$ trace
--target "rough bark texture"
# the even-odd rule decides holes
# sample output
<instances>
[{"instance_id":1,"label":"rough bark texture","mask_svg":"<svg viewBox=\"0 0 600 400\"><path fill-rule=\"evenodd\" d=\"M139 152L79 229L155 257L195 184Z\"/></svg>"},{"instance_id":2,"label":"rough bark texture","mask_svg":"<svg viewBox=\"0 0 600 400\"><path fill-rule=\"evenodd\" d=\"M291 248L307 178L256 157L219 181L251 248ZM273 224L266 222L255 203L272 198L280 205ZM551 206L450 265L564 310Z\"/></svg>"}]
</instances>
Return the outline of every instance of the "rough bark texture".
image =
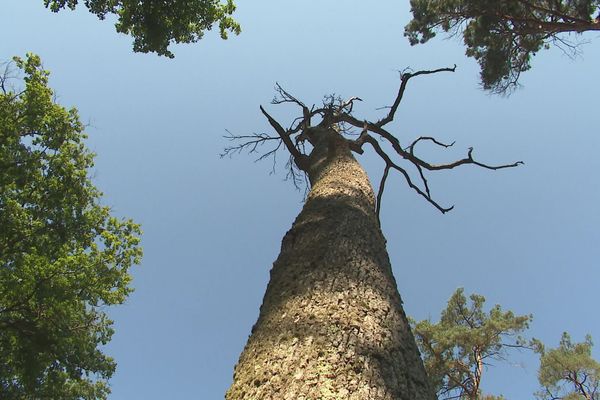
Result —
<instances>
[{"instance_id":1,"label":"rough bark texture","mask_svg":"<svg viewBox=\"0 0 600 400\"><path fill-rule=\"evenodd\" d=\"M233 383L226 395L227 400L253 400L282 399L307 400L330 399L409 400L434 399L413 337L406 319L391 268L382 233L374 211L374 195L366 173L352 155L345 141L333 130L320 133L322 139L315 146L308 160L308 171L312 187L303 209L282 241L281 252L271 271L271 276L257 322L235 369Z\"/></svg>"}]
</instances>

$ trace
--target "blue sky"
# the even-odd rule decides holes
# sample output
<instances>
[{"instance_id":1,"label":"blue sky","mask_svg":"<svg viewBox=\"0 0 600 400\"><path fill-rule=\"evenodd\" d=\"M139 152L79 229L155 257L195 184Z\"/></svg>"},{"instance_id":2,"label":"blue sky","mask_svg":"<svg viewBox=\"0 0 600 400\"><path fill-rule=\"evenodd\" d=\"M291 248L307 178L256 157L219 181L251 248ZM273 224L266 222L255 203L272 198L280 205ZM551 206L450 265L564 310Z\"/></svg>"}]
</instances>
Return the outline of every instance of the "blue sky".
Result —
<instances>
[{"instance_id":1,"label":"blue sky","mask_svg":"<svg viewBox=\"0 0 600 400\"><path fill-rule=\"evenodd\" d=\"M445 153L423 148L423 152L439 162L460 156L472 145L478 158L491 164L524 160L524 167L496 172L466 167L429 176L434 196L444 205L455 204L455 210L444 216L409 189L398 175L390 178L382 211L383 229L406 312L417 319L436 318L457 286L486 296L490 306L497 303L517 313L535 315L529 334L554 347L565 329L579 342L587 332L600 341L600 322L597 317L600 247L600 213L598 106L600 54L598 35L587 35L582 55L573 60L557 49L542 52L533 60L533 70L522 75L523 87L509 98L492 97L478 89L477 65L465 56L459 40L438 38L426 46L410 47L401 32L409 19L409 1L278 1L240 2L237 15L244 33L224 42L212 31L198 44L174 46L175 60L131 52L131 39L115 32L111 21L100 22L83 10L50 14L39 0L4 0L0 29L0 59L35 51L52 72L51 83L63 105L77 107L88 126L88 144L98 155L92 177L116 215L132 217L143 226L145 258L134 272L136 290L125 305L110 310L117 331L106 351L116 358L119 367L111 383L113 400L158 399L220 399L231 382L233 368L256 319L272 263L278 255L281 239L302 206L303 194L284 181L284 153L273 176L270 162L255 163L246 155L221 160L225 130L240 134L270 131L258 108L261 103L284 124L296 116L296 109L270 105L275 81L308 103L319 103L323 95L359 96L365 101L355 109L360 118L376 119L392 100L399 84L398 69L429 69L458 64L457 72L413 79L392 129L403 142L425 134L456 142L455 149ZM514 354L510 363L490 369L484 379L484 390L513 399L531 398L536 388L537 359L527 354ZM383 165L372 153L358 157L377 185Z\"/></svg>"}]
</instances>

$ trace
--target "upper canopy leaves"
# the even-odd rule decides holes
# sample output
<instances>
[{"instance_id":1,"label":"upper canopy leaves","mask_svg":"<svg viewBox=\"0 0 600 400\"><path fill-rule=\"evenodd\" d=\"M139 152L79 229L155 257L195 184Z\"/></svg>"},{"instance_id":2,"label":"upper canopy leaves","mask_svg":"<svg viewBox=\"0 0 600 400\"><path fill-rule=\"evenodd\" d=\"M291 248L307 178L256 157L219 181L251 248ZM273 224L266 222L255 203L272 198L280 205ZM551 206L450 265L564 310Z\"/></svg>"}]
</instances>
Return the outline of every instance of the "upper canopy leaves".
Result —
<instances>
[{"instance_id":1,"label":"upper canopy leaves","mask_svg":"<svg viewBox=\"0 0 600 400\"><path fill-rule=\"evenodd\" d=\"M579 33L589 30L600 30L600 0L411 0L413 18L405 28L405 34L412 44L424 43L435 36L436 32L443 31L462 35L467 49L465 54L478 60L481 68L481 81L484 89L500 93L505 93L517 85L520 73L529 70L531 58L535 53L551 44L555 44L565 49L575 51L577 43L570 42L559 34L567 32Z\"/></svg>"},{"instance_id":2,"label":"upper canopy leaves","mask_svg":"<svg viewBox=\"0 0 600 400\"><path fill-rule=\"evenodd\" d=\"M487 314L483 309L485 299L482 295L471 294L469 303L464 294L464 290L460 287L450 298L446 309L442 311L440 323L433 323L429 320L424 320L414 324L413 332L423 358L425 366L432 384L440 398L481 399L480 385L484 368L491 360L502 360L509 348L524 347L525 343L518 335L527 329L532 317L528 315L519 316L510 311L503 311L499 305L494 306Z\"/></svg>"},{"instance_id":3,"label":"upper canopy leaves","mask_svg":"<svg viewBox=\"0 0 600 400\"><path fill-rule=\"evenodd\" d=\"M169 1L157 0L85 0L85 4L92 13L103 19L110 14L117 15L116 31L130 35L134 38L133 49L137 52L153 52L173 58L173 53L167 49L171 43L192 43L201 39L205 31L211 29L214 24L219 24L220 34L223 39L227 39L229 31L239 35L241 30L240 26L231 16L236 7L233 0L222 3L218 0L173 0ZM45 5L55 12L67 7L73 9L77 6L79 0L43 0Z\"/></svg>"},{"instance_id":4,"label":"upper canopy leaves","mask_svg":"<svg viewBox=\"0 0 600 400\"><path fill-rule=\"evenodd\" d=\"M555 399L592 400L600 400L600 364L591 357L592 343L591 336L586 336L585 342L573 343L568 333L564 332L558 348L541 351L540 367L538 378L543 389L537 394L539 398L551 400Z\"/></svg>"},{"instance_id":5,"label":"upper canopy leaves","mask_svg":"<svg viewBox=\"0 0 600 400\"><path fill-rule=\"evenodd\" d=\"M122 303L131 291L129 267L140 260L139 227L130 220L120 220L110 215L110 208L99 205L101 194L90 181L87 170L93 166L93 156L84 145L83 127L75 109L66 109L53 102L53 92L48 86L48 72L42 69L39 57L30 54L26 59L15 58L16 65L24 74L24 88L9 88L12 81L10 67L0 79L0 361L0 399L105 399L109 389L105 382L114 372L115 362L97 348L109 341L113 332L110 321L104 312L104 306Z\"/></svg>"}]
</instances>

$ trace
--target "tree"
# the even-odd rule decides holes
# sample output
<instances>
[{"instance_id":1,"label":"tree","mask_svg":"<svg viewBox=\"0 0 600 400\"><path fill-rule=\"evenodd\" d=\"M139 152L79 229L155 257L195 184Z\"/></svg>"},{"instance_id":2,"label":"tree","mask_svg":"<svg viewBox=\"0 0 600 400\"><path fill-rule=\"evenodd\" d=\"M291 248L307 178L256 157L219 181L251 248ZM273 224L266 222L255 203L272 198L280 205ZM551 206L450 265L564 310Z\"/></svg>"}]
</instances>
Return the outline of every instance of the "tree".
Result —
<instances>
[{"instance_id":1,"label":"tree","mask_svg":"<svg viewBox=\"0 0 600 400\"><path fill-rule=\"evenodd\" d=\"M47 86L49 73L41 68L40 57L29 54L26 59L15 58L14 62L24 75L24 89L9 89L12 75L10 64L0 79L0 357L0 399L105 399L109 391L106 381L114 372L115 362L98 348L109 341L113 332L110 321L104 311L106 306L122 303L131 291L129 267L140 260L139 227L130 220L120 220L112 216L108 207L100 205L101 194L90 181L88 171L93 165L93 156L84 145L83 127L75 109L68 110L53 102L53 91Z\"/></svg>"},{"instance_id":2,"label":"tree","mask_svg":"<svg viewBox=\"0 0 600 400\"><path fill-rule=\"evenodd\" d=\"M483 88L498 93L506 93L516 86L521 73L530 69L531 57L543 48L549 48L551 44L557 45L565 50L577 53L578 43L568 40L564 34L600 30L600 1L595 0L410 0L413 18L405 28L405 33L411 44L424 43L432 38L440 31L449 32L454 35L462 34L467 49L465 54L476 59L481 67L481 80Z\"/></svg>"},{"instance_id":3,"label":"tree","mask_svg":"<svg viewBox=\"0 0 600 400\"><path fill-rule=\"evenodd\" d=\"M173 43L191 43L196 42L202 38L205 31L210 30L218 22L221 38L227 39L229 33L239 34L241 30L240 26L231 16L236 8L233 0L222 3L218 0L173 0L169 1L155 0L85 0L85 6L102 21L109 15L114 14L118 18L115 26L117 31L134 37L133 49L137 52L152 52L172 58L174 54L168 50L168 46ZM46 7L50 8L54 13L66 8L75 9L78 4L78 0L43 0Z\"/></svg>"},{"instance_id":4,"label":"tree","mask_svg":"<svg viewBox=\"0 0 600 400\"><path fill-rule=\"evenodd\" d=\"M519 163L493 167L474 161L471 148L466 158L447 164L431 164L415 154L416 144L426 142L449 147L431 137L420 137L407 146L387 130L387 125L393 120L409 81L414 77L455 69L444 69L402 73L399 91L387 114L375 123L352 116L353 105L361 99L354 97L346 100L333 96L326 97L322 107L308 107L277 84L275 104L292 104L300 107L302 114L286 129L261 106L262 112L278 135L259 134L229 137L243 141L226 149L225 155L245 150L252 152L262 145L273 142L274 148L260 158L272 155L283 146L290 154L289 172L296 183L306 173L310 189L304 207L283 239L280 254L274 264L258 319L235 368L234 381L226 395L227 400L258 399L336 399L417 400L434 398L406 317L392 272L378 218L385 182L390 170L398 171L413 189L442 212L450 211L432 199L424 171L451 169L466 163L493 169L515 166ZM351 153L362 154L366 143L370 144L386 164L377 197L373 193L368 176ZM419 174L420 184L415 184L407 171L394 156L411 163Z\"/></svg>"},{"instance_id":5,"label":"tree","mask_svg":"<svg viewBox=\"0 0 600 400\"><path fill-rule=\"evenodd\" d=\"M450 298L446 309L442 311L439 323L433 323L429 320L424 320L414 324L413 328L417 343L423 357L425 366L431 383L439 398L454 399L498 399L503 397L481 396L481 382L484 370L492 360L503 360L509 349L526 347L523 339L517 336L527 328L532 317L530 315L516 316L510 311L503 311L499 305L494 306L487 315L483 310L485 300L483 296L475 294L470 295L471 305L467 301L463 289L459 287Z\"/></svg>"},{"instance_id":6,"label":"tree","mask_svg":"<svg viewBox=\"0 0 600 400\"><path fill-rule=\"evenodd\" d=\"M538 398L546 400L556 400L560 399L571 400L600 400L600 364L591 357L592 341L591 336L587 335L583 343L572 343L570 335L564 331L558 348L546 350L541 346L540 353L540 367L538 375L539 382L543 389L537 393Z\"/></svg>"}]
</instances>

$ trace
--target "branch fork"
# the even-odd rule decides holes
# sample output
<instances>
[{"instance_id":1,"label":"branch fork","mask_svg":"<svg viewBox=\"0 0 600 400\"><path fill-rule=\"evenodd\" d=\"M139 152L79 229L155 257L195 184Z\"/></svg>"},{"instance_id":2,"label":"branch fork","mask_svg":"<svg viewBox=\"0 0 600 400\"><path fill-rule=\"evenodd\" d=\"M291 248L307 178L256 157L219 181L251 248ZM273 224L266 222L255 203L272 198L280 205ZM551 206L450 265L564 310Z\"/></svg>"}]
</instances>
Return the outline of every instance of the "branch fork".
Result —
<instances>
[{"instance_id":1,"label":"branch fork","mask_svg":"<svg viewBox=\"0 0 600 400\"><path fill-rule=\"evenodd\" d=\"M308 170L309 155L305 149L304 142L315 143L310 129L317 127L336 127L353 152L360 154L364 154L364 144L368 143L385 163L377 194L376 212L379 218L384 190L390 170L395 170L403 176L407 185L442 213L452 210L455 206L445 207L433 199L425 171L435 171L453 169L462 165L474 165L485 169L496 170L515 167L524 163L519 161L508 164L490 165L477 161L473 155L473 147L468 148L466 157L444 164L434 164L421 158L414 153L416 145L425 141L443 148L451 148L456 142L446 144L431 136L422 136L415 139L408 146L403 147L399 139L385 128L392 122L404 96L409 81L414 77L445 72L455 72L456 65L450 68L441 68L433 70L422 70L415 72L406 69L400 73L400 87L392 105L384 108L389 110L385 116L375 122L354 117L352 113L355 102L363 100L356 96L345 100L333 95L327 96L323 102L322 107L309 107L285 90L277 82L275 89L277 93L271 104L291 103L301 108L302 116L295 119L287 130L260 105L260 109L278 136L269 136L265 134L258 134L239 136L225 136L231 140L240 140L241 144L225 148L223 156L246 150L250 153L256 152L258 146L270 141L277 141L276 147L259 158L263 159L276 153L284 145L290 155L288 166L295 185L297 186L297 178ZM404 159L416 169L420 183L416 183L407 170L398 163ZM387 152L380 144L380 140L390 145L393 151ZM348 136L360 128L360 134L354 139ZM313 117L318 117L322 120L313 127L312 122Z\"/></svg>"}]
</instances>

